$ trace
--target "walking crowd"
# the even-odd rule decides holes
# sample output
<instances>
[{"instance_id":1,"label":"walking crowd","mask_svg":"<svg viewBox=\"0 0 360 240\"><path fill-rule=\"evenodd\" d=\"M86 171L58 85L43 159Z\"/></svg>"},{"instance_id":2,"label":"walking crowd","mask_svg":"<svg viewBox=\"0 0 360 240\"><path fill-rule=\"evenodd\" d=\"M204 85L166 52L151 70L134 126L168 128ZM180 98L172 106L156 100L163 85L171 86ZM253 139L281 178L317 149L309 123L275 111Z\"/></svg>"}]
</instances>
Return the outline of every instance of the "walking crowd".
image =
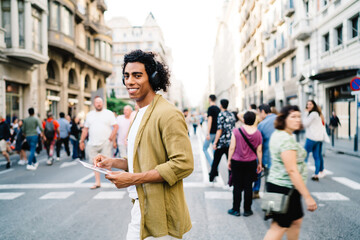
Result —
<instances>
[{"instance_id":1,"label":"walking crowd","mask_svg":"<svg viewBox=\"0 0 360 240\"><path fill-rule=\"evenodd\" d=\"M187 109L181 112L155 92L162 90L166 93L170 77L167 66L156 58L156 54L136 50L124 56L123 82L128 91L130 98L136 101L135 112L130 104L123 108L123 114L118 116L104 107L104 100L99 96L94 97L93 102L94 109L88 113L83 124L78 117L72 119L61 112L57 121L50 111L42 122L36 117L34 108L28 108L29 117L23 120L15 119L11 127L0 117L0 151L7 161L6 168L11 168L9 152L16 151L20 156L19 165L27 165L26 170L37 170L39 163L36 157L44 146L48 157L46 164L50 166L59 161L62 147L64 147L66 154L74 160L84 160L86 151L89 162L99 167L106 168L110 171L114 168L122 170L109 172L106 176L117 188L127 188L133 205L126 239L156 239L178 239L192 227L183 189L183 179L191 174L194 162L189 137L189 128L196 134L199 126L201 131L205 117L191 112ZM304 213L301 204L301 198L304 198L307 210L315 211L317 207L306 186L307 174L307 163L311 152L315 162L315 172L310 180L317 181L324 176L324 160L322 155L323 141L330 142L325 127L326 123L320 109L313 100L309 100L303 115L297 106L286 106L277 114L266 103L257 107L253 103L245 113L232 112L228 110L229 103L228 99L220 99L218 108L215 95L210 95L207 113L207 124L203 151L210 166L209 181L214 183L219 174L218 165L225 154L229 173L229 185L233 186L233 203L227 214L239 217L241 213L241 203L244 198L243 216L248 217L253 215L252 206L253 199L258 199L262 181L264 179L264 193L285 194L289 200L285 212L267 211L264 219L274 219L264 239L281 239L285 232L290 240L298 238ZM295 136L301 129L305 129L306 139L304 147L297 141ZM95 182L91 189L101 188L100 173L95 170ZM335 130L339 122L334 116L330 122ZM28 158L25 151L30 151ZM73 147L70 151L69 141ZM209 152L213 152L213 160Z\"/></svg>"}]
</instances>

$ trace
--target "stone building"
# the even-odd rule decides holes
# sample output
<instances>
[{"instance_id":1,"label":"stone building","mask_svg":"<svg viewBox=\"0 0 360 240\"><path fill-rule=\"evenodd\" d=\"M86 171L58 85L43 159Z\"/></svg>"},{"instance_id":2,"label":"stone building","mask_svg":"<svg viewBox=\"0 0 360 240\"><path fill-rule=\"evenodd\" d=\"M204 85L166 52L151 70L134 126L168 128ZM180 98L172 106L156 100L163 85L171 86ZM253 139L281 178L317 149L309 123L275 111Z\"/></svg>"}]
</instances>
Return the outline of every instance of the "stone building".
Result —
<instances>
[{"instance_id":1,"label":"stone building","mask_svg":"<svg viewBox=\"0 0 360 240\"><path fill-rule=\"evenodd\" d=\"M27 116L26 109L31 106L39 106L41 102L39 96L40 88L39 80L43 73L42 65L48 61L47 30L47 1L43 0L23 1L25 0L1 0L0 3L0 113L9 123L16 117L23 117Z\"/></svg>"},{"instance_id":2,"label":"stone building","mask_svg":"<svg viewBox=\"0 0 360 240\"><path fill-rule=\"evenodd\" d=\"M48 30L49 62L44 67L46 73L43 79L40 93L40 97L45 104L40 108L42 116L45 112L50 111L57 116L59 112L64 112L72 116L80 116L82 119L90 109L92 96L99 95L105 98L105 89L106 79L112 72L111 56L112 52L112 43L111 30L104 24L104 11L106 11L106 6L103 0L99 0L57 1L49 0L49 26Z\"/></svg>"},{"instance_id":3,"label":"stone building","mask_svg":"<svg viewBox=\"0 0 360 240\"><path fill-rule=\"evenodd\" d=\"M112 73L111 54L112 37L110 29L105 26L103 16L106 6L103 0L59 0L55 1L35 0L30 1L16 0L1 0L0 31L0 111L10 121L15 117L23 118L27 116L27 109L32 106L42 118L46 116L46 112L50 111L57 117L60 112L84 118L86 113L90 110L91 98L96 95L105 96L105 79Z\"/></svg>"}]
</instances>

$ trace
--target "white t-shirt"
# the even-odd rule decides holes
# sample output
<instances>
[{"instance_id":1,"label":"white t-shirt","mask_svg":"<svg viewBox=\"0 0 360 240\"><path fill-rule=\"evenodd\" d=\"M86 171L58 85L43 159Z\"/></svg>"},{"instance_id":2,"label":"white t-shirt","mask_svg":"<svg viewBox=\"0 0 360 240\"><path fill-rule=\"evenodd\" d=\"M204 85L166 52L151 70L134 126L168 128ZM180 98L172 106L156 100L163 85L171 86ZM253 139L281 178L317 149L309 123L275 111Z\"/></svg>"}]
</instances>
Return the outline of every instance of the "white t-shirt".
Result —
<instances>
[{"instance_id":1,"label":"white t-shirt","mask_svg":"<svg viewBox=\"0 0 360 240\"><path fill-rule=\"evenodd\" d=\"M139 109L137 114L132 125L131 126L128 136L128 169L129 173L134 173L133 168L134 146L137 133L139 129L140 124L145 112L149 105ZM134 199L138 198L138 196L135 185L132 185L127 188L129 195L130 198Z\"/></svg>"},{"instance_id":2,"label":"white t-shirt","mask_svg":"<svg viewBox=\"0 0 360 240\"><path fill-rule=\"evenodd\" d=\"M107 109L103 109L103 110L99 112L94 110L89 112L87 115L84 127L89 128L89 140L88 145L97 146L101 145L106 142L109 138L111 134L113 125L117 124L116 123L116 120L114 115L111 111Z\"/></svg>"},{"instance_id":3,"label":"white t-shirt","mask_svg":"<svg viewBox=\"0 0 360 240\"><path fill-rule=\"evenodd\" d=\"M131 123L130 118L126 119L124 115L121 115L117 117L116 120L119 127L118 133L117 140L118 145L125 145L126 139L127 134Z\"/></svg>"}]
</instances>

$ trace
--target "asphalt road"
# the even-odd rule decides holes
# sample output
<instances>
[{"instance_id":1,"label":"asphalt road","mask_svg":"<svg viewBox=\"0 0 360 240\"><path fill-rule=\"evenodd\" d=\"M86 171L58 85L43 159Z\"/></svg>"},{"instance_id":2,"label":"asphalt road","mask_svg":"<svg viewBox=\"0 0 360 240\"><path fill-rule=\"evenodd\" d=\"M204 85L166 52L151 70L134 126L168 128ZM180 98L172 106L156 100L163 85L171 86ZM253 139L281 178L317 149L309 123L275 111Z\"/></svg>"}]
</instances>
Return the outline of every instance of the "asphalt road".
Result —
<instances>
[{"instance_id":1,"label":"asphalt road","mask_svg":"<svg viewBox=\"0 0 360 240\"><path fill-rule=\"evenodd\" d=\"M53 166L46 166L45 155L40 155L40 167L35 171L26 171L24 166L18 166L13 159L13 167L7 171L2 161L0 168L0 239L85 239L124 239L130 219L131 202L125 189L118 190L103 177L102 181L102 188L94 190L88 188L95 182L91 171L72 161L67 157L62 157L60 162L55 162ZM197 136L191 135L195 164L195 168L193 174L184 180L185 191L193 225L191 231L184 235L184 239L262 239L270 225L270 221L263 221L263 214L260 209L260 200L254 200L253 205L254 215L249 217L236 217L228 215L227 211L232 205L232 189L226 186L227 176L226 162L225 157L221 160L220 169L221 175L214 184L207 183L209 167L202 152L202 141L204 137L200 131ZM326 152L325 165L329 175L317 182L308 181L307 186L320 207L315 213L306 212L301 232L300 239L360 239L360 173L360 159L331 152ZM310 179L312 165L308 173Z\"/></svg>"}]
</instances>

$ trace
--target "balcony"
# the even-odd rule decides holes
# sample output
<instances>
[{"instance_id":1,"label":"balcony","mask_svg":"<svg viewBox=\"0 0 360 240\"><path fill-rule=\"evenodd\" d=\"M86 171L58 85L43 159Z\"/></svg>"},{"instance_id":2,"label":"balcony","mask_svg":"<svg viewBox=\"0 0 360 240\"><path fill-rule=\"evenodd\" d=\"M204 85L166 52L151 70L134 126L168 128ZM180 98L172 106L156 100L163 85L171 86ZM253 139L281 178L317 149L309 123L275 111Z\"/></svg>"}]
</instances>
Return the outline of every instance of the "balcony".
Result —
<instances>
[{"instance_id":1,"label":"balcony","mask_svg":"<svg viewBox=\"0 0 360 240\"><path fill-rule=\"evenodd\" d=\"M293 36L296 40L303 41L307 39L311 36L312 29L311 28L311 19L309 18L303 18L305 19L301 19L294 24L293 29Z\"/></svg>"},{"instance_id":2,"label":"balcony","mask_svg":"<svg viewBox=\"0 0 360 240\"><path fill-rule=\"evenodd\" d=\"M285 3L285 8L284 15L287 17L291 17L295 12L295 10L293 0L288 0L286 4Z\"/></svg>"},{"instance_id":3,"label":"balcony","mask_svg":"<svg viewBox=\"0 0 360 240\"><path fill-rule=\"evenodd\" d=\"M75 43L73 38L64 34L61 32L55 30L49 29L48 32L48 44L50 47L54 47L64 52L69 53L72 55L74 54L75 50Z\"/></svg>"},{"instance_id":4,"label":"balcony","mask_svg":"<svg viewBox=\"0 0 360 240\"><path fill-rule=\"evenodd\" d=\"M40 53L33 50L18 48L6 48L4 51L5 54L9 57L15 58L28 63L33 64L39 64L46 63L48 60L48 56Z\"/></svg>"},{"instance_id":5,"label":"balcony","mask_svg":"<svg viewBox=\"0 0 360 240\"><path fill-rule=\"evenodd\" d=\"M5 39L5 31L6 33L5 29L4 29L0 27L0 50L4 50L2 49L6 48Z\"/></svg>"},{"instance_id":6,"label":"balcony","mask_svg":"<svg viewBox=\"0 0 360 240\"><path fill-rule=\"evenodd\" d=\"M279 46L275 49L273 49L269 52L267 54L265 58L265 63L267 67L269 67L273 65L282 60L282 59L290 54L295 51L296 47L294 43L294 40L290 38L289 38L285 40L281 46Z\"/></svg>"}]
</instances>

